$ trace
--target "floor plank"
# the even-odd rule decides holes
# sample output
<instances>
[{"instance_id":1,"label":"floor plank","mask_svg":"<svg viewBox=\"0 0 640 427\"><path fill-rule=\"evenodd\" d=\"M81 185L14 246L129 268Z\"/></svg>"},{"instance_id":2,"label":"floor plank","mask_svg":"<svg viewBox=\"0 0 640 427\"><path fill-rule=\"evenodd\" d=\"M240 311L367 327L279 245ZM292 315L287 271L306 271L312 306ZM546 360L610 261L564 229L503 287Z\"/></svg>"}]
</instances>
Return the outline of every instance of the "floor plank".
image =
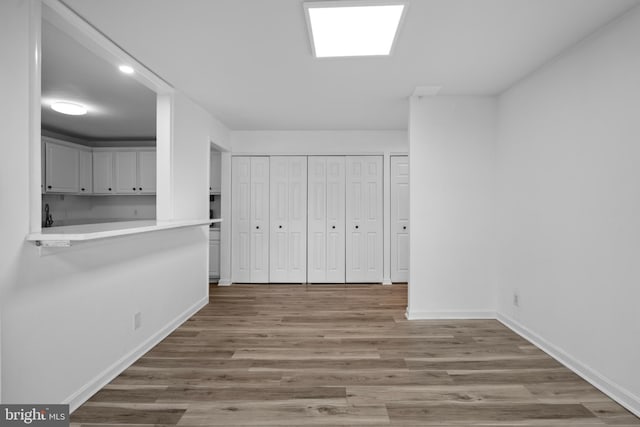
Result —
<instances>
[{"instance_id":1,"label":"floor plank","mask_svg":"<svg viewBox=\"0 0 640 427\"><path fill-rule=\"evenodd\" d=\"M422 426L572 426L640 425L640 420L527 341L495 320L460 320L406 321L405 316L407 285L238 285L210 288L210 303L72 414L72 427L246 425L383 426L406 425Z\"/></svg>"}]
</instances>

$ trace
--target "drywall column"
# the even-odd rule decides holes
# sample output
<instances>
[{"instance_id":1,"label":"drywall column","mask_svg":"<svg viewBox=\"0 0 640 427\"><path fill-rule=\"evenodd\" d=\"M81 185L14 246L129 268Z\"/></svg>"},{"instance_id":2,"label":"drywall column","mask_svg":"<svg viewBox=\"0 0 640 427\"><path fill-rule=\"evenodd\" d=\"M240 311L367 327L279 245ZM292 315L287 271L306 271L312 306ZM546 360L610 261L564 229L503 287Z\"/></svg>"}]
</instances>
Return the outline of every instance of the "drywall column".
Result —
<instances>
[{"instance_id":1,"label":"drywall column","mask_svg":"<svg viewBox=\"0 0 640 427\"><path fill-rule=\"evenodd\" d=\"M638 172L640 161L640 86L637 81L640 71L640 9L636 7L624 16L506 92L499 98L499 128L497 149L498 219L500 241L498 287L501 319L531 339L640 416L640 356L638 303L640 299L640 238ZM514 294L518 294L518 305L514 304Z\"/></svg>"},{"instance_id":2,"label":"drywall column","mask_svg":"<svg viewBox=\"0 0 640 427\"><path fill-rule=\"evenodd\" d=\"M233 195L231 191L231 152L221 152L221 218L223 218L223 223L221 224L220 273L219 286L227 286L231 285L231 229L232 225L231 208L231 199Z\"/></svg>"},{"instance_id":3,"label":"drywall column","mask_svg":"<svg viewBox=\"0 0 640 427\"><path fill-rule=\"evenodd\" d=\"M391 190L390 153L386 151L383 157L383 205L384 209L383 214L383 278L382 285L392 285L391 276L391 199L390 194Z\"/></svg>"},{"instance_id":4,"label":"drywall column","mask_svg":"<svg viewBox=\"0 0 640 427\"><path fill-rule=\"evenodd\" d=\"M409 141L410 179L410 263L408 314L409 319L426 318L476 318L495 317L494 290L492 284L493 244L493 182L496 103L493 98L471 97L426 97L411 99Z\"/></svg>"}]
</instances>

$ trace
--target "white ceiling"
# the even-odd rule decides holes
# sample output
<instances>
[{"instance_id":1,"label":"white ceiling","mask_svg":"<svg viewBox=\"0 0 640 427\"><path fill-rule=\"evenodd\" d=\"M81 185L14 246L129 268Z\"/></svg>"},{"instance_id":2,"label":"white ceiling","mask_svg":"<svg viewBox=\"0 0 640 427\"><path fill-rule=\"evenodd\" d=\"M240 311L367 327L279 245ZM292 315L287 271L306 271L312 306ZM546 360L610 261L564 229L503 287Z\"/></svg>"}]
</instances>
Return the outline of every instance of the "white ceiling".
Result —
<instances>
[{"instance_id":1,"label":"white ceiling","mask_svg":"<svg viewBox=\"0 0 640 427\"><path fill-rule=\"evenodd\" d=\"M155 140L156 94L132 78L119 72L116 64L112 64L97 56L72 38L51 24L44 22L42 32L42 91L43 105L41 111L43 129L84 141L89 145L100 145L94 142L101 140ZM88 114L83 116L70 116L58 113L48 108L53 100L66 100L80 103L88 107Z\"/></svg>"},{"instance_id":2,"label":"white ceiling","mask_svg":"<svg viewBox=\"0 0 640 427\"><path fill-rule=\"evenodd\" d=\"M407 129L408 97L416 86L440 85L444 94L494 94L499 93L617 16L638 4L638 0L411 0L394 52L391 57L315 59L311 54L301 0L163 0L65 0L69 5L139 60L200 104L233 129L336 129Z\"/></svg>"}]
</instances>

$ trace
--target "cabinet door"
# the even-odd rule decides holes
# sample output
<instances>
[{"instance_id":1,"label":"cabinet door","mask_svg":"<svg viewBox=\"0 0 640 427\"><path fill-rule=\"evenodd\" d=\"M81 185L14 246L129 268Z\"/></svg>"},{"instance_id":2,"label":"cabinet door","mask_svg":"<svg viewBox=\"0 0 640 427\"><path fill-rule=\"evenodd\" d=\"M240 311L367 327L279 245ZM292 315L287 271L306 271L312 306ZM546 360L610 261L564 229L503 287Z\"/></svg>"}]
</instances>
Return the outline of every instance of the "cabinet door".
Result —
<instances>
[{"instance_id":1,"label":"cabinet door","mask_svg":"<svg viewBox=\"0 0 640 427\"><path fill-rule=\"evenodd\" d=\"M137 162L138 184L138 191L142 193L155 194L156 192L156 151L148 150L138 152Z\"/></svg>"},{"instance_id":2,"label":"cabinet door","mask_svg":"<svg viewBox=\"0 0 640 427\"><path fill-rule=\"evenodd\" d=\"M275 156L270 159L270 221L271 225L270 246L270 281L285 283L304 283L306 279L306 251L307 161L306 157L295 157L289 156L283 157Z\"/></svg>"},{"instance_id":3,"label":"cabinet door","mask_svg":"<svg viewBox=\"0 0 640 427\"><path fill-rule=\"evenodd\" d=\"M138 192L137 177L137 153L134 151L115 151L115 184L116 192L121 194L134 193Z\"/></svg>"},{"instance_id":4,"label":"cabinet door","mask_svg":"<svg viewBox=\"0 0 640 427\"><path fill-rule=\"evenodd\" d=\"M256 283L267 283L269 280L269 157L251 157L251 189L250 196L251 214L250 219L251 225L250 258L251 282Z\"/></svg>"},{"instance_id":5,"label":"cabinet door","mask_svg":"<svg viewBox=\"0 0 640 427\"><path fill-rule=\"evenodd\" d=\"M231 269L233 282L243 283L247 283L251 282L251 239L252 235L251 224L251 157L232 157L232 171L231 212L232 222L231 227L232 241L232 267Z\"/></svg>"},{"instance_id":6,"label":"cabinet door","mask_svg":"<svg viewBox=\"0 0 640 427\"><path fill-rule=\"evenodd\" d=\"M344 228L345 208L345 158L340 156L309 156L308 162L308 283L341 283L345 281L345 232Z\"/></svg>"},{"instance_id":7,"label":"cabinet door","mask_svg":"<svg viewBox=\"0 0 640 427\"><path fill-rule=\"evenodd\" d=\"M346 175L347 192L346 197L346 226L347 230L346 249L346 282L382 282L382 258L383 254L382 241L383 214L382 183L382 158L378 156L356 156L346 158L347 170Z\"/></svg>"},{"instance_id":8,"label":"cabinet door","mask_svg":"<svg viewBox=\"0 0 640 427\"><path fill-rule=\"evenodd\" d=\"M108 151L93 151L93 192L97 194L113 194L115 189L114 184L114 152Z\"/></svg>"},{"instance_id":9,"label":"cabinet door","mask_svg":"<svg viewBox=\"0 0 640 427\"><path fill-rule=\"evenodd\" d=\"M210 193L215 194L220 194L221 190L221 153L219 152L211 151L210 162Z\"/></svg>"},{"instance_id":10,"label":"cabinet door","mask_svg":"<svg viewBox=\"0 0 640 427\"><path fill-rule=\"evenodd\" d=\"M92 183L93 179L92 152L87 150L79 150L79 190L80 194L91 194L93 186Z\"/></svg>"},{"instance_id":11,"label":"cabinet door","mask_svg":"<svg viewBox=\"0 0 640 427\"><path fill-rule=\"evenodd\" d=\"M67 146L46 142L45 153L45 157L46 167L45 171L46 177L46 192L54 192L61 193L78 192L79 178L79 150Z\"/></svg>"},{"instance_id":12,"label":"cabinet door","mask_svg":"<svg viewBox=\"0 0 640 427\"><path fill-rule=\"evenodd\" d=\"M209 278L219 278L220 274L220 240L209 240Z\"/></svg>"},{"instance_id":13,"label":"cabinet door","mask_svg":"<svg viewBox=\"0 0 640 427\"><path fill-rule=\"evenodd\" d=\"M392 282L408 282L409 276L409 165L408 156L391 156L391 249L391 278Z\"/></svg>"}]
</instances>

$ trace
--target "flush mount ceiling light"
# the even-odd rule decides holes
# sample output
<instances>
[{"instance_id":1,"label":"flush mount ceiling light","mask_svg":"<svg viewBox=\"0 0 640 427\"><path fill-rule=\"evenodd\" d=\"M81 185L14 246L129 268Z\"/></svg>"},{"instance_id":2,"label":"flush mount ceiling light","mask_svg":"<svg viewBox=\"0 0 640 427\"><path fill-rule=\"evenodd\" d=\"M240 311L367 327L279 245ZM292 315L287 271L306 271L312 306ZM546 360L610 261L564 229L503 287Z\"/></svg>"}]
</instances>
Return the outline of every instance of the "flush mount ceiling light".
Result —
<instances>
[{"instance_id":1,"label":"flush mount ceiling light","mask_svg":"<svg viewBox=\"0 0 640 427\"><path fill-rule=\"evenodd\" d=\"M406 1L324 1L322 2L310 2L304 3L305 13L313 52L316 57L380 56L390 54L392 50L406 7Z\"/></svg>"},{"instance_id":2,"label":"flush mount ceiling light","mask_svg":"<svg viewBox=\"0 0 640 427\"><path fill-rule=\"evenodd\" d=\"M130 66L126 65L120 65L119 68L120 71L125 74L132 74L134 73L134 69Z\"/></svg>"},{"instance_id":3,"label":"flush mount ceiling light","mask_svg":"<svg viewBox=\"0 0 640 427\"><path fill-rule=\"evenodd\" d=\"M83 115L87 114L87 108L80 104L64 101L58 101L60 102L55 102L51 104L51 108L55 111L63 114L70 115Z\"/></svg>"}]
</instances>

